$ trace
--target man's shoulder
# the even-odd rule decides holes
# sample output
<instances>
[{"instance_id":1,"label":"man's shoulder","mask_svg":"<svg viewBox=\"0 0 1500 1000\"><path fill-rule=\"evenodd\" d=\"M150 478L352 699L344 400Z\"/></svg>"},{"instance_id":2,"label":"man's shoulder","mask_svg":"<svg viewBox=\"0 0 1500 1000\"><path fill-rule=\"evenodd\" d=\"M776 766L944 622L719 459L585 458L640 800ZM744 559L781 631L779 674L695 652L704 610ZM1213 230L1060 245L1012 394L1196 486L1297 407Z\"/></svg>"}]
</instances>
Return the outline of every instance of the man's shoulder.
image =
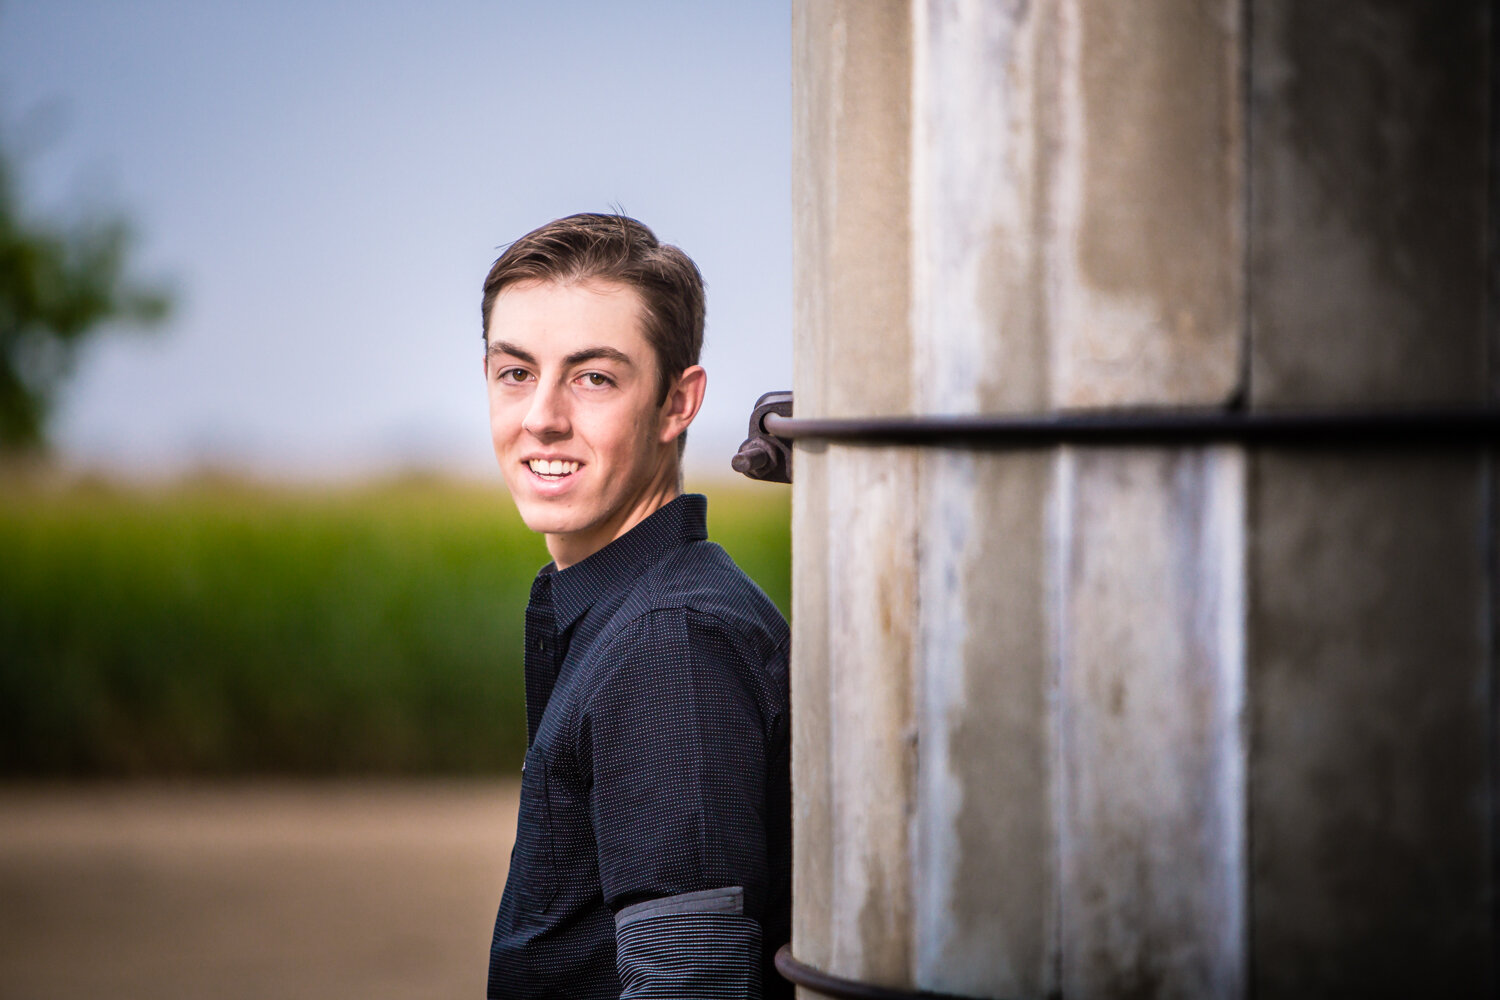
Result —
<instances>
[{"instance_id":1,"label":"man's shoulder","mask_svg":"<svg viewBox=\"0 0 1500 1000\"><path fill-rule=\"evenodd\" d=\"M713 705L753 705L769 727L785 712L788 694L789 628L777 607L718 545L700 540L672 551L633 582L627 594L581 659L578 675L580 712L592 718L603 709L607 715L627 705L636 712L642 704L690 704L711 690Z\"/></svg>"},{"instance_id":2,"label":"man's shoulder","mask_svg":"<svg viewBox=\"0 0 1500 1000\"><path fill-rule=\"evenodd\" d=\"M738 605L747 603L756 605L758 610L776 611L757 584L739 567L722 547L710 540L702 539L680 546L669 553L644 574L640 583L650 590L652 600L667 605L705 607L718 604ZM761 601L765 601L766 609L758 608Z\"/></svg>"},{"instance_id":3,"label":"man's shoulder","mask_svg":"<svg viewBox=\"0 0 1500 1000\"><path fill-rule=\"evenodd\" d=\"M786 620L759 586L739 567L722 547L712 541L700 540L679 548L654 566L642 579L640 589L646 612L680 608L698 615L714 616L728 623L740 623L747 627L763 627L785 632Z\"/></svg>"},{"instance_id":4,"label":"man's shoulder","mask_svg":"<svg viewBox=\"0 0 1500 1000\"><path fill-rule=\"evenodd\" d=\"M789 632L783 615L755 582L739 568L721 546L707 540L698 540L674 549L637 578L601 638L605 640L639 638L641 632L654 633L669 629L685 629L690 635L708 628L749 646L761 657L773 657L788 644Z\"/></svg>"}]
</instances>

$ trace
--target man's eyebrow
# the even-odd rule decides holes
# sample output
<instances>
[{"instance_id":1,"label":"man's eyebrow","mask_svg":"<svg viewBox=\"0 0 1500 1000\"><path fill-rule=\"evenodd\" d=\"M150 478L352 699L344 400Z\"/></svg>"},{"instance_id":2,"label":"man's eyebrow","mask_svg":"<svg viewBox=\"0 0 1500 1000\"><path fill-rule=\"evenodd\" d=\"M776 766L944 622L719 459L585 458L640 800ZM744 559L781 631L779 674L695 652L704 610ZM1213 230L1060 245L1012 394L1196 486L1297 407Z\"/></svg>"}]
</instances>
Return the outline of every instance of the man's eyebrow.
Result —
<instances>
[{"instance_id":1,"label":"man's eyebrow","mask_svg":"<svg viewBox=\"0 0 1500 1000\"><path fill-rule=\"evenodd\" d=\"M630 357L617 349L606 346L599 346L576 351L566 356L565 364L570 367L589 361L606 360L633 367L634 363Z\"/></svg>"},{"instance_id":2,"label":"man's eyebrow","mask_svg":"<svg viewBox=\"0 0 1500 1000\"><path fill-rule=\"evenodd\" d=\"M497 340L490 343L486 353L487 357L492 358L503 355L511 356L527 364L536 365L536 360L534 356L518 346L502 341Z\"/></svg>"},{"instance_id":3,"label":"man's eyebrow","mask_svg":"<svg viewBox=\"0 0 1500 1000\"><path fill-rule=\"evenodd\" d=\"M634 363L630 357L617 349L606 346L596 346L572 352L563 359L565 367L572 367L590 361L605 360L632 367ZM487 357L509 356L529 365L536 365L537 361L534 355L516 345L504 341L496 340L491 343L487 350Z\"/></svg>"}]
</instances>

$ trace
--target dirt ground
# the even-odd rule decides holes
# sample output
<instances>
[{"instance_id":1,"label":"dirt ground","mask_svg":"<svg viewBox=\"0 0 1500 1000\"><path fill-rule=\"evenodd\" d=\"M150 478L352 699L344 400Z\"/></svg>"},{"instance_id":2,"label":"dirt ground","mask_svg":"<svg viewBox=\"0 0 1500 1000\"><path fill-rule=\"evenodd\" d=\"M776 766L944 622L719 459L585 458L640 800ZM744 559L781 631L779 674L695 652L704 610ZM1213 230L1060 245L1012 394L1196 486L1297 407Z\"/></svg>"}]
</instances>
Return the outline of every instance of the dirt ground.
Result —
<instances>
[{"instance_id":1,"label":"dirt ground","mask_svg":"<svg viewBox=\"0 0 1500 1000\"><path fill-rule=\"evenodd\" d=\"M22 1000L106 996L116 1000L194 998L317 1000L483 997L490 934L515 832L515 782L399 784L110 785L70 787L0 787L0 998Z\"/></svg>"}]
</instances>

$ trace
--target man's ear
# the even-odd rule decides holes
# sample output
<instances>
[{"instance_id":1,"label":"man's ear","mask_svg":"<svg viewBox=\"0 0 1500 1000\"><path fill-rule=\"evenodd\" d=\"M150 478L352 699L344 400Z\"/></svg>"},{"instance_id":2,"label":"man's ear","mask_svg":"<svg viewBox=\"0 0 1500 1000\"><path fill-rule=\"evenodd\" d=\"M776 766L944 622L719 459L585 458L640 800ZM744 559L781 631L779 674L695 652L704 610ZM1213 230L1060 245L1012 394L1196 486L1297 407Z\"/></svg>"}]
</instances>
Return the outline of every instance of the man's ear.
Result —
<instances>
[{"instance_id":1,"label":"man's ear","mask_svg":"<svg viewBox=\"0 0 1500 1000\"><path fill-rule=\"evenodd\" d=\"M686 431L702 405L706 388L706 371L701 365L692 365L676 377L662 405L659 438L662 444L673 441Z\"/></svg>"}]
</instances>

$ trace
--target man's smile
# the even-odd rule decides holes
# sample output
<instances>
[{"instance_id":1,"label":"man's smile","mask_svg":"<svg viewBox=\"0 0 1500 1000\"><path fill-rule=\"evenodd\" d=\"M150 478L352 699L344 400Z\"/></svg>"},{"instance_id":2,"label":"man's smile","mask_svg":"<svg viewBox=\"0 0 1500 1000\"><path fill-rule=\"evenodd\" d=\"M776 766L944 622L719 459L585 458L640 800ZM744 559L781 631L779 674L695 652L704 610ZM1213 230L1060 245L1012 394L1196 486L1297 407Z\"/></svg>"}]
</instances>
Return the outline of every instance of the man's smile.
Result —
<instances>
[{"instance_id":1,"label":"man's smile","mask_svg":"<svg viewBox=\"0 0 1500 1000\"><path fill-rule=\"evenodd\" d=\"M526 462L533 474L548 480L556 480L564 478L576 472L580 468L580 463L576 461L562 460L531 459Z\"/></svg>"}]
</instances>

